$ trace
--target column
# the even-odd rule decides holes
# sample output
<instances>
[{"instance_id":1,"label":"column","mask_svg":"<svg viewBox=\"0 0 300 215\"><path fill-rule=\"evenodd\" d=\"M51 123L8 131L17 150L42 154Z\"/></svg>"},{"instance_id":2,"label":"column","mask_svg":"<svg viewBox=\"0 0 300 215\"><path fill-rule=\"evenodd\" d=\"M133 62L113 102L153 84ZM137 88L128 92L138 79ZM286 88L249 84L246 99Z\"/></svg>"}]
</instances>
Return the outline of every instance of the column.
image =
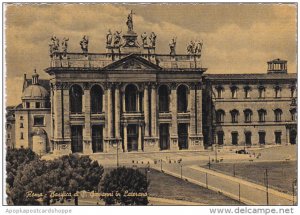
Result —
<instances>
[{"instance_id":1,"label":"column","mask_svg":"<svg viewBox=\"0 0 300 215\"><path fill-rule=\"evenodd\" d=\"M137 97L136 102L137 100L137 112L140 112L140 92L138 88L136 99Z\"/></svg>"},{"instance_id":2,"label":"column","mask_svg":"<svg viewBox=\"0 0 300 215\"><path fill-rule=\"evenodd\" d=\"M148 91L149 93L148 87L149 86L145 85L144 90L144 113L145 129L145 137L149 137L149 95Z\"/></svg>"},{"instance_id":3,"label":"column","mask_svg":"<svg viewBox=\"0 0 300 215\"><path fill-rule=\"evenodd\" d=\"M154 83L151 87L151 131L152 137L157 137L157 93L156 86Z\"/></svg>"},{"instance_id":4,"label":"column","mask_svg":"<svg viewBox=\"0 0 300 215\"><path fill-rule=\"evenodd\" d=\"M108 114L107 112L108 124L107 133L108 135L107 134L108 139L111 139L113 136L113 127L112 129L113 124L112 105L112 91L111 86L112 85L108 86L107 91L107 110Z\"/></svg>"},{"instance_id":5,"label":"column","mask_svg":"<svg viewBox=\"0 0 300 215\"><path fill-rule=\"evenodd\" d=\"M170 149L173 150L177 150L178 148L178 128L177 111L177 85L176 83L172 83L171 87L171 91L170 108L172 116L171 129L171 142Z\"/></svg>"},{"instance_id":6,"label":"column","mask_svg":"<svg viewBox=\"0 0 300 215\"><path fill-rule=\"evenodd\" d=\"M124 135L124 141L123 139L124 147L124 152L125 152L129 151L127 149L127 125L125 122L123 127L124 131L123 129Z\"/></svg>"},{"instance_id":7,"label":"column","mask_svg":"<svg viewBox=\"0 0 300 215\"><path fill-rule=\"evenodd\" d=\"M63 96L64 116L64 138L65 142L69 142L70 145L71 143L71 136L70 119L70 103L69 92L69 88L65 88L63 91Z\"/></svg>"},{"instance_id":8,"label":"column","mask_svg":"<svg viewBox=\"0 0 300 215\"><path fill-rule=\"evenodd\" d=\"M196 134L196 122L195 105L195 87L193 86L191 86L189 92L189 96L188 100L189 98L188 104L189 102L190 119L190 132L189 130L190 136L195 136Z\"/></svg>"},{"instance_id":9,"label":"column","mask_svg":"<svg viewBox=\"0 0 300 215\"><path fill-rule=\"evenodd\" d=\"M125 92L125 88L124 91L122 93L122 112L125 113L126 111L126 103Z\"/></svg>"},{"instance_id":10,"label":"column","mask_svg":"<svg viewBox=\"0 0 300 215\"><path fill-rule=\"evenodd\" d=\"M139 124L138 127L138 151L141 151L142 149L142 124Z\"/></svg>"},{"instance_id":11,"label":"column","mask_svg":"<svg viewBox=\"0 0 300 215\"><path fill-rule=\"evenodd\" d=\"M202 119L203 121L202 116L202 88L201 83L197 83L199 84L196 87L196 101L197 99L196 103L197 109L196 107L197 114L196 125L198 127L196 127L197 132L196 130L197 135L203 137L202 128L203 130L202 125Z\"/></svg>"},{"instance_id":12,"label":"column","mask_svg":"<svg viewBox=\"0 0 300 215\"><path fill-rule=\"evenodd\" d=\"M53 137L54 148L53 153L56 154L65 154L64 152L60 150L60 141L62 141L62 91L61 84L57 83L55 83L54 87L54 91L53 100L55 105L53 110L54 112L54 126Z\"/></svg>"},{"instance_id":13,"label":"column","mask_svg":"<svg viewBox=\"0 0 300 215\"><path fill-rule=\"evenodd\" d=\"M116 139L120 139L120 93L119 86L116 86L115 91L115 135Z\"/></svg>"},{"instance_id":14,"label":"column","mask_svg":"<svg viewBox=\"0 0 300 215\"><path fill-rule=\"evenodd\" d=\"M83 137L83 141L84 143L83 148L83 152L84 154L88 154L92 153L91 134L91 112L90 93L90 88L88 83L87 82L84 86L84 96L83 94L84 103L83 101L84 107L84 112L85 120Z\"/></svg>"},{"instance_id":15,"label":"column","mask_svg":"<svg viewBox=\"0 0 300 215\"><path fill-rule=\"evenodd\" d=\"M108 120L108 89L107 91L108 87L106 83L105 87L104 96L104 101L103 105L105 116L105 123L104 138L105 142L104 140L104 152L108 152L108 136L109 138L108 132L109 128L108 130L108 123L109 125Z\"/></svg>"}]
</instances>

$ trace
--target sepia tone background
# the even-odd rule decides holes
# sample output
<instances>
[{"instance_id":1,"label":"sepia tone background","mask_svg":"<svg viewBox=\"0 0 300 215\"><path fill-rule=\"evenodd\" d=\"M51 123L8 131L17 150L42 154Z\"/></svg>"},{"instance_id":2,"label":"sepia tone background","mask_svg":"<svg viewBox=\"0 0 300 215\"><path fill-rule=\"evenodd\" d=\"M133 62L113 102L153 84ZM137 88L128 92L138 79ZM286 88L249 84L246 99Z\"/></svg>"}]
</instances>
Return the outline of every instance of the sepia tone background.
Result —
<instances>
[{"instance_id":1,"label":"sepia tone background","mask_svg":"<svg viewBox=\"0 0 300 215\"><path fill-rule=\"evenodd\" d=\"M50 4L6 4L5 18L6 70L6 85L7 105L16 105L20 103L23 78L23 73L32 74L35 67L42 78L50 78L42 70L49 66L49 48L48 44L51 36L54 35L61 39L69 36L69 52L81 52L79 42L84 34L89 35L89 52L96 52L101 53L105 52L105 41L106 33L110 28L113 33L118 30L126 31L125 18L130 10L134 10L134 29L139 35L145 31L149 34L153 31L157 34L157 53L169 53L168 43L173 36L177 36L177 53L186 54L186 47L190 40L203 40L204 44L202 55L202 66L208 68L207 73L265 73L267 69L266 61L278 57L288 60L288 70L290 74L296 72L296 45L297 31L296 27L297 9L297 4L169 4Z\"/></svg>"}]
</instances>

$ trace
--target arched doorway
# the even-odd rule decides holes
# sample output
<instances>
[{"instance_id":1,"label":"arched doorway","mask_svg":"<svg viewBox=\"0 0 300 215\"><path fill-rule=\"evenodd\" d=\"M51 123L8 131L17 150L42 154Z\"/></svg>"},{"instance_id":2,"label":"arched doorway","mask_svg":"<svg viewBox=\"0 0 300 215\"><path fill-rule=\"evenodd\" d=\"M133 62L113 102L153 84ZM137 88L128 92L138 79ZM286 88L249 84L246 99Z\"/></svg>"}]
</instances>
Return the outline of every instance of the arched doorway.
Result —
<instances>
[{"instance_id":1,"label":"arched doorway","mask_svg":"<svg viewBox=\"0 0 300 215\"><path fill-rule=\"evenodd\" d=\"M103 96L103 92L102 88L98 85L92 86L90 95L91 97L91 113L97 114L95 113L101 113L103 108L102 106Z\"/></svg>"},{"instance_id":2,"label":"arched doorway","mask_svg":"<svg viewBox=\"0 0 300 215\"><path fill-rule=\"evenodd\" d=\"M297 131L294 129L293 128L290 132L290 144L294 145L295 144L297 143Z\"/></svg>"},{"instance_id":3,"label":"arched doorway","mask_svg":"<svg viewBox=\"0 0 300 215\"><path fill-rule=\"evenodd\" d=\"M125 93L125 104L126 112L137 112L138 100L138 90L136 86L132 84L126 86Z\"/></svg>"}]
</instances>

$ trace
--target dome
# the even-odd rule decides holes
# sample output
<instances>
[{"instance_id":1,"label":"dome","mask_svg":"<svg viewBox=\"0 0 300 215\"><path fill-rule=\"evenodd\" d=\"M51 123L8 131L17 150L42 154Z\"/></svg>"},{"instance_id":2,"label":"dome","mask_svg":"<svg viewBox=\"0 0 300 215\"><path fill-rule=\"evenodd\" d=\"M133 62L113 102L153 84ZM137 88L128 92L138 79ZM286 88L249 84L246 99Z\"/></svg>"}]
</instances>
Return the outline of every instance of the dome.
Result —
<instances>
[{"instance_id":1,"label":"dome","mask_svg":"<svg viewBox=\"0 0 300 215\"><path fill-rule=\"evenodd\" d=\"M49 95L49 94L45 88L37 84L33 85L31 85L27 87L24 91L22 95L22 99L46 99Z\"/></svg>"}]
</instances>

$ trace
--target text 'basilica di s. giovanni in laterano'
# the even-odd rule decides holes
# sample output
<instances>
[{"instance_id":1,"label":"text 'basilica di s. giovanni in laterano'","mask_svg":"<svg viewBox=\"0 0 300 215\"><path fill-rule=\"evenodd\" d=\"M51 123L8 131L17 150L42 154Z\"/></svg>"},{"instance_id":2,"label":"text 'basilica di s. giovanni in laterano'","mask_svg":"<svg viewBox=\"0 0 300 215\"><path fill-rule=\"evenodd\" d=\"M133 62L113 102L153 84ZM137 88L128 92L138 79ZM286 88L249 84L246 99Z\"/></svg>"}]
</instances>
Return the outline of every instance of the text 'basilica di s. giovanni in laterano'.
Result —
<instances>
[{"instance_id":1,"label":"text 'basilica di s. giovanni in laterano'","mask_svg":"<svg viewBox=\"0 0 300 215\"><path fill-rule=\"evenodd\" d=\"M123 34L118 31L113 33L109 30L106 36L106 50L101 53L89 53L89 36L84 36L80 42L81 51L77 53L68 52L68 38L59 39L55 36L51 37L49 65L44 71L52 77L48 80L39 79L39 74L35 71L30 79L24 74L22 103L14 107L8 107L6 117L6 147L17 148L29 148L41 155L48 153L58 154L81 153L85 154L126 152L148 152L190 150L205 150L213 144L225 147L247 146L262 146L274 144L297 144L297 89L297 74L288 74L287 61L280 59L275 59L267 62L266 71L259 74L206 74L207 68L202 68L201 57L203 41L191 41L187 47L187 54L177 54L176 49L176 36L169 42L170 54L156 54L156 32L137 34L134 29L132 13L127 16L127 29Z\"/></svg>"}]
</instances>

